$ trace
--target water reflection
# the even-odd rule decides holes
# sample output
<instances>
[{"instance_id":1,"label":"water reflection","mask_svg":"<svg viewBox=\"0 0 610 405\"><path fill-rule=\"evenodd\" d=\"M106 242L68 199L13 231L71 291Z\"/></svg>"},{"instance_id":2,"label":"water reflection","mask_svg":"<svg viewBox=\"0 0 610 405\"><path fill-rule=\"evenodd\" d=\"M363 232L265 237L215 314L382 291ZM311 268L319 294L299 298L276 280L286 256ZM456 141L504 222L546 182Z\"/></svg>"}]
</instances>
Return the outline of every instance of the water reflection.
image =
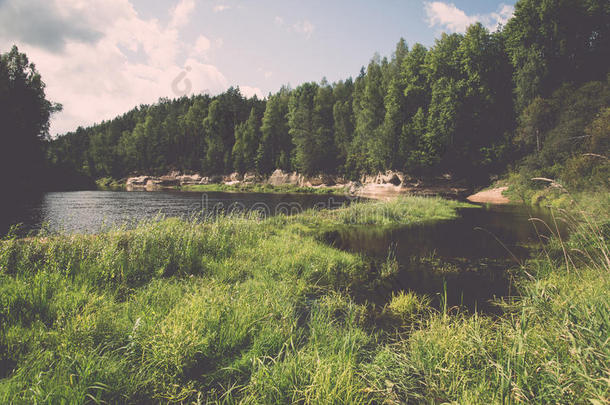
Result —
<instances>
[{"instance_id":1,"label":"water reflection","mask_svg":"<svg viewBox=\"0 0 610 405\"><path fill-rule=\"evenodd\" d=\"M448 306L464 306L472 310L494 312L497 308L489 302L495 298L512 295L511 273L508 269L516 267L528 258L531 247L540 243L539 234L549 234L548 230L530 220L533 216L553 224L549 211L532 210L519 206L494 206L460 210L460 219L388 230L374 227L347 227L328 234L325 238L337 247L345 250L364 253L381 263L389 257L395 258L399 266L399 271L383 283L376 285L375 291L361 292L362 298L381 304L385 303L394 291L409 290L432 296L436 305L440 305L445 292ZM561 226L560 231L565 234L565 226Z\"/></svg>"},{"instance_id":2,"label":"water reflection","mask_svg":"<svg viewBox=\"0 0 610 405\"><path fill-rule=\"evenodd\" d=\"M52 192L26 198L19 202L10 203L5 201L0 217L0 234L5 234L11 225L21 223L20 235L45 229L50 232L83 233L94 233L113 225L125 225L130 226L139 221L154 218L161 214L167 217L200 218L224 212L256 211L265 216L273 215L277 213L294 214L309 208L335 208L351 201L350 197L301 194L271 194L210 192L206 193L188 192L124 192L102 191L79 191L77 192Z\"/></svg>"}]
</instances>

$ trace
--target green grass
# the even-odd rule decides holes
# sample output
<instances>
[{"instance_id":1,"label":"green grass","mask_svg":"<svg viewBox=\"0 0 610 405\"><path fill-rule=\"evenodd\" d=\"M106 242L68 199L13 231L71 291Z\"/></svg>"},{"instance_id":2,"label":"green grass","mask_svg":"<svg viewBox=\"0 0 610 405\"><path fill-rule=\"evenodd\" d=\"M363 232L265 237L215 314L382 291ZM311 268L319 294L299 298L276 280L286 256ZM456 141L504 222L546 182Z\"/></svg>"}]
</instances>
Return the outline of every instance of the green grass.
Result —
<instances>
[{"instance_id":1,"label":"green grass","mask_svg":"<svg viewBox=\"0 0 610 405\"><path fill-rule=\"evenodd\" d=\"M96 180L96 184L98 189L101 190L106 190L117 191L124 190L126 186L125 185L125 184L118 181L114 179L109 177L104 177L106 178L101 178Z\"/></svg>"},{"instance_id":2,"label":"green grass","mask_svg":"<svg viewBox=\"0 0 610 405\"><path fill-rule=\"evenodd\" d=\"M610 337L610 269L604 258L608 251L608 215L574 218L578 230L569 241L555 241L525 266L519 286L521 298L505 304L507 312L500 317L468 314L450 309L438 311L428 307L428 299L411 293L396 293L384 308L356 302L351 293L374 278L394 271L391 261L378 270L364 257L335 249L319 241L314 230L320 226L413 223L453 217L458 204L436 199L410 197L388 203L357 204L337 211L309 212L291 217L275 217L262 221L234 216L200 224L173 219L143 223L133 230L116 229L97 235L50 236L25 240L7 237L0 248L0 403L155 403L401 403L405 402L512 403L606 403L609 397Z\"/></svg>"},{"instance_id":3,"label":"green grass","mask_svg":"<svg viewBox=\"0 0 610 405\"><path fill-rule=\"evenodd\" d=\"M286 185L274 186L269 184L253 183L241 183L232 185L225 184L191 185L181 186L180 189L184 191L215 192L234 192L238 193L242 192L257 193L274 193L289 194L293 193L306 194L331 194L342 195L347 194L347 190L343 187L337 187L333 188L327 187L301 187L294 185Z\"/></svg>"}]
</instances>

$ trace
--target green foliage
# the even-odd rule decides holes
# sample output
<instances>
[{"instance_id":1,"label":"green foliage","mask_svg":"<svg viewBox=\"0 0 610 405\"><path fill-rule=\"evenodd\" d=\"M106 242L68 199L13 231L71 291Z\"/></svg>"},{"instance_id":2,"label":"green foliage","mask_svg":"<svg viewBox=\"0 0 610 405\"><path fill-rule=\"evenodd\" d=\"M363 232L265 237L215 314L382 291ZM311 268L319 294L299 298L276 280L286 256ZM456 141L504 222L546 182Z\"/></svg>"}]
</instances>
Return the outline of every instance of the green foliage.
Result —
<instances>
[{"instance_id":1,"label":"green foliage","mask_svg":"<svg viewBox=\"0 0 610 405\"><path fill-rule=\"evenodd\" d=\"M261 130L262 136L257 152L256 161L256 167L258 172L262 174L270 174L274 169L279 168L287 170L291 168L289 159L292 149L292 143L288 132L289 130L287 120L288 109L289 89L283 88L278 94L271 96L267 102L267 106L263 117Z\"/></svg>"},{"instance_id":2,"label":"green foliage","mask_svg":"<svg viewBox=\"0 0 610 405\"><path fill-rule=\"evenodd\" d=\"M214 402L238 400L248 402L298 400L356 402L367 401L366 382L358 372L377 336L365 330L366 308L357 304L344 292L367 279L371 265L360 256L335 249L298 230L325 221L330 224L351 213L344 207L325 220L313 211L296 217L275 217L265 221L236 217L223 217L205 223L187 222L176 219L145 222L131 230L114 229L95 235L38 237L24 240L9 238L0 241L0 362L3 372L0 388L0 402L189 402L204 398ZM408 216L410 222L428 220L428 212L418 209L408 215L392 217L389 221L402 221ZM443 204L440 200L413 198L402 201L403 209L411 204L436 206ZM374 205L368 211L382 211L384 206Z\"/></svg>"},{"instance_id":3,"label":"green foliage","mask_svg":"<svg viewBox=\"0 0 610 405\"><path fill-rule=\"evenodd\" d=\"M253 107L248 120L244 123L238 124L235 129L235 143L232 152L233 162L235 171L242 173L255 170L255 161L257 149L260 141L260 134L261 118Z\"/></svg>"},{"instance_id":4,"label":"green foliage","mask_svg":"<svg viewBox=\"0 0 610 405\"><path fill-rule=\"evenodd\" d=\"M124 184L120 183L113 179L108 177L107 177L96 180L96 182L97 188L101 190L122 190L126 187L125 186Z\"/></svg>"},{"instance_id":5,"label":"green foliage","mask_svg":"<svg viewBox=\"0 0 610 405\"><path fill-rule=\"evenodd\" d=\"M610 121L608 117L608 107L610 103L610 82L591 82L578 87L566 85L559 89L548 99L537 98L522 112L515 140L525 156L520 165L518 171L510 182L515 193L528 202L539 203L548 197L545 192L537 193L548 185L543 182L533 183L531 178L547 178L555 180L572 191L603 189L608 187L610 164L608 160L610 153Z\"/></svg>"},{"instance_id":6,"label":"green foliage","mask_svg":"<svg viewBox=\"0 0 610 405\"><path fill-rule=\"evenodd\" d=\"M163 99L151 106L141 106L113 120L67 134L47 144L48 164L64 178L124 178L135 173L157 175L173 170L223 175L234 170L268 175L278 168L307 174L338 173L354 180L365 174L388 170L403 170L415 175L436 176L448 173L472 183L484 183L523 156L531 155L525 166L546 166L547 175L561 175L573 182L580 176L602 178L605 172L586 159L572 160L566 173L561 168L573 150L582 151L582 142L567 141L579 137L601 108L608 106L605 90L587 81L607 80L610 39L609 25L610 7L603 0L519 0L514 15L505 28L491 34L480 22L469 26L464 34L442 34L429 49L417 43L410 49L402 38L390 58L375 56L357 78L333 83L307 83L292 89L286 87L262 100L244 98L235 87L213 97L203 95L173 100ZM45 99L40 79L16 51L4 56L3 66L13 62L29 79L36 100ZM52 104L38 103L43 113L27 123L33 125L31 140L44 136ZM598 149L606 148L603 131L597 131ZM9 85L8 67L3 67L4 87ZM21 146L39 152L41 142ZM8 114L20 119L22 113ZM578 99L571 93L578 88Z\"/></svg>"},{"instance_id":7,"label":"green foliage","mask_svg":"<svg viewBox=\"0 0 610 405\"><path fill-rule=\"evenodd\" d=\"M610 51L610 6L603 0L521 0L516 3L514 17L507 24L504 33L507 39L507 50L515 69L514 78L518 111L522 110L537 96L547 97L564 82L582 83L587 81L603 79L608 71L608 55Z\"/></svg>"},{"instance_id":8,"label":"green foliage","mask_svg":"<svg viewBox=\"0 0 610 405\"><path fill-rule=\"evenodd\" d=\"M13 46L9 52L0 55L0 121L2 126L0 138L0 169L4 173L20 173L16 175L6 176L8 188L14 187L22 189L28 189L35 185L41 185L40 171L45 166L44 157L44 146L49 128L49 120L52 113L61 110L61 105L55 104L46 99L44 83L34 64L30 62L25 54L20 53L17 47Z\"/></svg>"},{"instance_id":9,"label":"green foliage","mask_svg":"<svg viewBox=\"0 0 610 405\"><path fill-rule=\"evenodd\" d=\"M299 172L307 174L330 173L335 172L334 161L336 154L334 149L335 143L333 136L333 90L324 80L319 86L313 82L300 86L292 92L289 103L288 124L290 128L289 133L291 135L294 146L293 165Z\"/></svg>"},{"instance_id":10,"label":"green foliage","mask_svg":"<svg viewBox=\"0 0 610 405\"><path fill-rule=\"evenodd\" d=\"M266 220L226 217L201 224L174 219L144 223L132 230L112 229L97 235L52 236L24 239L6 238L0 243L0 362L4 374L0 382L1 403L74 402L149 403L153 402L268 403L365 403L452 402L480 404L526 402L575 403L604 403L608 396L607 373L610 356L607 340L610 329L608 241L608 194L588 197L579 207L563 214L571 218L574 232L568 241L555 239L527 263L517 285L519 299L506 301L502 315L469 314L455 310L437 312L428 305L428 299L408 291L395 293L382 309L367 303L357 303L350 293L375 273L364 257L334 249L317 240L311 230L338 224L364 210L371 214L389 211L389 223L418 223L442 212L455 215L446 202L437 199L409 198L386 207L384 202Z\"/></svg>"}]
</instances>

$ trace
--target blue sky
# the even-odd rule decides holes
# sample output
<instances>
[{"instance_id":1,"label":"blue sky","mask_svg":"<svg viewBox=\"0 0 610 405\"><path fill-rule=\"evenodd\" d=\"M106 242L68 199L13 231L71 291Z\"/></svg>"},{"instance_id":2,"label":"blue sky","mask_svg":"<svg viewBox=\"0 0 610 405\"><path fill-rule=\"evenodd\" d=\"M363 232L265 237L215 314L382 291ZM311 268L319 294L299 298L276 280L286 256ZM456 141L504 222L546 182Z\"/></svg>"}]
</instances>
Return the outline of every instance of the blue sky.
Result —
<instances>
[{"instance_id":1,"label":"blue sky","mask_svg":"<svg viewBox=\"0 0 610 405\"><path fill-rule=\"evenodd\" d=\"M441 1L406 0L354 1L188 0L18 0L0 0L0 51L5 52L15 43L36 63L46 83L49 98L64 105L64 111L53 118L51 133L61 133L115 116L139 104L155 102L158 98L205 92L215 94L232 85L239 86L244 94L264 96L276 91L284 84L295 86L306 81L318 81L325 76L330 82L356 75L376 52L383 56L391 54L401 36L411 45L417 42L430 46L441 32L462 32L469 23L481 21L492 30L512 16L514 0L465 0Z\"/></svg>"}]
</instances>

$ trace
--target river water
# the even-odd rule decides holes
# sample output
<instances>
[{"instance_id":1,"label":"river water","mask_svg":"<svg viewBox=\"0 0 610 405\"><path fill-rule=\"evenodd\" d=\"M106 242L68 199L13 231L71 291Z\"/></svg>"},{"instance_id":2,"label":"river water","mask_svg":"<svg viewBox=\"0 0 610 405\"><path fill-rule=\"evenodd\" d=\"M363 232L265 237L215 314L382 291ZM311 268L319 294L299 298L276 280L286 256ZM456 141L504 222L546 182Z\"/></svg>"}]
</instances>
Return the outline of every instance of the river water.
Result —
<instances>
[{"instance_id":1,"label":"river water","mask_svg":"<svg viewBox=\"0 0 610 405\"><path fill-rule=\"evenodd\" d=\"M326 235L325 240L338 248L367 255L373 262L382 263L390 256L398 264L398 271L383 283L362 294L361 298L383 304L398 290L412 290L432 297L437 306L445 300L449 306L462 306L472 310L493 311L495 307L489 303L495 298L510 296L513 292L510 268L518 267L529 255L530 247L541 242L538 232L549 233L539 225L536 230L530 217L543 219L554 227L554 221L547 211L531 211L521 206L491 206L487 207L461 209L459 219L428 224L389 229L367 226L341 228ZM258 215L293 214L309 208L336 208L353 200L349 197L324 195L232 193L79 191L46 193L15 203L5 205L0 215L0 233L5 235L12 224L20 223L19 235L34 234L38 232L92 233L117 224L130 224L160 215L185 218L199 218L227 211L257 211Z\"/></svg>"},{"instance_id":2,"label":"river water","mask_svg":"<svg viewBox=\"0 0 610 405\"><path fill-rule=\"evenodd\" d=\"M542 220L551 227L555 235L558 231L565 236L567 232L565 224L558 218L554 218L548 210L526 208L518 205L496 206L460 209L458 219L427 224L386 229L367 227L348 227L331 232L325 237L328 242L341 249L365 254L381 264L389 258L397 263L399 271L384 283L378 284L374 290L360 292L361 298L381 304L387 302L396 291L412 290L429 296L438 308L445 300L448 307L463 306L473 311L498 312L498 307L491 301L495 299L515 295L513 273L508 269L518 269L530 256L533 247L540 246L552 232L533 217Z\"/></svg>"},{"instance_id":3,"label":"river water","mask_svg":"<svg viewBox=\"0 0 610 405\"><path fill-rule=\"evenodd\" d=\"M279 194L200 192L174 192L170 191L146 192L101 191L78 191L74 192L51 192L29 197L16 202L3 201L4 206L0 214L0 234L6 234L12 225L19 224L18 235L26 235L44 230L48 232L83 233L94 233L113 225L127 225L162 215L166 217L197 218L216 215L220 212L251 212L256 211L258 215L269 216L280 213L294 214L310 208L336 208L349 203L354 199L346 196L301 194Z\"/></svg>"}]
</instances>

